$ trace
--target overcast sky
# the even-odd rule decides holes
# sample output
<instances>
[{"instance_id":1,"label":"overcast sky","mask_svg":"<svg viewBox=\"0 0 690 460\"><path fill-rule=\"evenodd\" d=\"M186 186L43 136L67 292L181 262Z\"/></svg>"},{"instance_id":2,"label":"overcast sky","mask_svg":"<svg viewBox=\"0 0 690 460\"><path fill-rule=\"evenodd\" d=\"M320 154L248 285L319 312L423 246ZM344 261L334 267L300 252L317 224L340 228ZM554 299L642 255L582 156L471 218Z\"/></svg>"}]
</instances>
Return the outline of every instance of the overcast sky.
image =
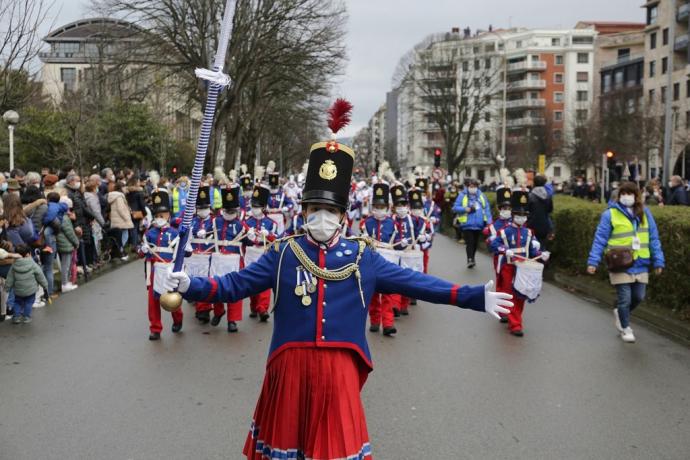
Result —
<instances>
[{"instance_id":1,"label":"overcast sky","mask_svg":"<svg viewBox=\"0 0 690 460\"><path fill-rule=\"evenodd\" d=\"M642 0L405 0L345 0L349 13L347 44L349 57L348 71L337 86L334 96L343 96L354 104L353 123L343 135L352 135L367 123L369 118L385 100L385 93L390 90L392 75L399 58L408 50L430 33L449 31L453 27L487 28L490 23L495 27L566 28L572 27L578 20L644 21L644 10L640 8ZM91 3L77 0L57 0L55 5L61 9L55 20L60 25L89 15L87 7Z\"/></svg>"}]
</instances>

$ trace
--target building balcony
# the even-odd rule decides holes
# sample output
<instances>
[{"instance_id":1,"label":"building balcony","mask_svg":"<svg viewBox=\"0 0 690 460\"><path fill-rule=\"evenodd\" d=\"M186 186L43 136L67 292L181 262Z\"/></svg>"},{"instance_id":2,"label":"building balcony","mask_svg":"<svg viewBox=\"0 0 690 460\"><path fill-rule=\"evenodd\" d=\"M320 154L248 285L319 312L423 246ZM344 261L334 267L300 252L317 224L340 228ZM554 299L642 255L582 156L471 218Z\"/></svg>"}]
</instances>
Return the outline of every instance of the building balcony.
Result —
<instances>
[{"instance_id":1,"label":"building balcony","mask_svg":"<svg viewBox=\"0 0 690 460\"><path fill-rule=\"evenodd\" d=\"M688 3L684 3L686 4L681 5L678 9L676 17L678 22L686 22L688 21L688 17L690 17L690 4Z\"/></svg>"},{"instance_id":2,"label":"building balcony","mask_svg":"<svg viewBox=\"0 0 690 460\"><path fill-rule=\"evenodd\" d=\"M512 91L532 89L546 89L546 81L539 79L526 79L508 83L507 91Z\"/></svg>"},{"instance_id":3,"label":"building balcony","mask_svg":"<svg viewBox=\"0 0 690 460\"><path fill-rule=\"evenodd\" d=\"M525 117L523 118L513 119L507 120L506 126L509 128L519 128L535 126L541 126L545 124L545 118L529 117Z\"/></svg>"},{"instance_id":4,"label":"building balcony","mask_svg":"<svg viewBox=\"0 0 690 460\"><path fill-rule=\"evenodd\" d=\"M547 69L547 63L543 61L524 61L516 63L509 64L507 69L509 73L514 73L528 71L542 71Z\"/></svg>"},{"instance_id":5,"label":"building balcony","mask_svg":"<svg viewBox=\"0 0 690 460\"><path fill-rule=\"evenodd\" d=\"M441 129L438 125L437 123L427 122L423 122L425 123L420 123L418 126L419 129L426 132L437 132L441 131Z\"/></svg>"},{"instance_id":6,"label":"building balcony","mask_svg":"<svg viewBox=\"0 0 690 460\"><path fill-rule=\"evenodd\" d=\"M537 98L539 99L523 99L511 100L506 102L506 109L510 110L513 109L536 108L541 108L545 107L546 103L545 99Z\"/></svg>"},{"instance_id":7,"label":"building balcony","mask_svg":"<svg viewBox=\"0 0 690 460\"><path fill-rule=\"evenodd\" d=\"M677 51L683 51L687 49L690 41L690 38L688 34L684 34L675 38L674 46L674 50Z\"/></svg>"}]
</instances>

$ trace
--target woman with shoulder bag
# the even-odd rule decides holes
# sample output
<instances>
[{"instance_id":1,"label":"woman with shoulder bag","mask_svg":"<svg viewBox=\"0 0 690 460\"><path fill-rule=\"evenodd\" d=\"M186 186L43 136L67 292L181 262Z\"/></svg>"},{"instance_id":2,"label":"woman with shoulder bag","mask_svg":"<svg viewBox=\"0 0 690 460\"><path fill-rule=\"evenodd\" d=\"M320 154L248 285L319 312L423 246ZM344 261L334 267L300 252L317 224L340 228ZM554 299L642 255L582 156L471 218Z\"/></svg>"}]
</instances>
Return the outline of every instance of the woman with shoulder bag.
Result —
<instances>
[{"instance_id":1,"label":"woman with shoulder bag","mask_svg":"<svg viewBox=\"0 0 690 460\"><path fill-rule=\"evenodd\" d=\"M611 284L615 286L617 291L617 307L613 310L616 326L624 342L633 343L635 339L630 323L630 313L644 300L651 267L658 276L662 273L664 265L664 256L659 238L657 226L650 210L644 206L640 192L636 184L632 182L625 182L619 187L617 200L609 204L609 208L603 212L595 234L588 260L587 273L594 274L599 263L605 257Z\"/></svg>"},{"instance_id":2,"label":"woman with shoulder bag","mask_svg":"<svg viewBox=\"0 0 690 460\"><path fill-rule=\"evenodd\" d=\"M125 246L127 243L130 229L134 227L129 207L124 193L125 188L120 181L115 183L114 190L108 194L107 198L111 209L110 217L111 227L111 231L118 243L121 258L124 262L129 259L125 251Z\"/></svg>"}]
</instances>

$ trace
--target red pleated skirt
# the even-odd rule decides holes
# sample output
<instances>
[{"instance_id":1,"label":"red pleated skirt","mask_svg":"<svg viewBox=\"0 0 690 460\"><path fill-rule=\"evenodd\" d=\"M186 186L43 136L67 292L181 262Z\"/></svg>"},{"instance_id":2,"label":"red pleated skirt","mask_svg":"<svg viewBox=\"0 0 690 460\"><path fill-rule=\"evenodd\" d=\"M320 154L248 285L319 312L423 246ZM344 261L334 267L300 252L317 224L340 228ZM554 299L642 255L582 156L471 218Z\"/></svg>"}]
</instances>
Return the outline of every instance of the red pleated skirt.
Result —
<instances>
[{"instance_id":1,"label":"red pleated skirt","mask_svg":"<svg viewBox=\"0 0 690 460\"><path fill-rule=\"evenodd\" d=\"M353 351L344 349L308 348L289 348L281 352L270 361L249 434L244 447L244 455L251 460L295 459L300 460L372 460L364 411L360 396L360 392L369 371Z\"/></svg>"}]
</instances>

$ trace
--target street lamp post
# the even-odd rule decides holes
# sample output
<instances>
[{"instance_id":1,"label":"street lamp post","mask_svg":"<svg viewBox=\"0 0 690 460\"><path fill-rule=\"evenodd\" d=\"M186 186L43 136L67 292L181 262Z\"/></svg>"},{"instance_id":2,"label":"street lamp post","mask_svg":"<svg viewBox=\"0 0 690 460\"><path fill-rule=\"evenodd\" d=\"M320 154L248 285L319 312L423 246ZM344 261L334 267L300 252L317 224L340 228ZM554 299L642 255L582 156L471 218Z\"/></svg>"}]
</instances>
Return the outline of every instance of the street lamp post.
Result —
<instances>
[{"instance_id":1,"label":"street lamp post","mask_svg":"<svg viewBox=\"0 0 690 460\"><path fill-rule=\"evenodd\" d=\"M667 83L665 96L665 115L664 138L663 165L663 170L662 183L665 188L671 178L671 169L670 165L672 152L673 120L672 95L673 83L674 61L675 33L675 16L677 11L676 0L671 0L671 9L672 19L669 26L669 43L667 77Z\"/></svg>"},{"instance_id":2,"label":"street lamp post","mask_svg":"<svg viewBox=\"0 0 690 460\"><path fill-rule=\"evenodd\" d=\"M9 167L10 171L14 169L14 129L15 125L19 122L19 116L17 112L12 110L7 110L3 115L3 120L7 123L8 127L9 135Z\"/></svg>"},{"instance_id":3,"label":"street lamp post","mask_svg":"<svg viewBox=\"0 0 690 460\"><path fill-rule=\"evenodd\" d=\"M508 65L507 60L507 52L505 39L496 32L491 30L489 33L494 35L498 38L503 49L503 82L502 93L503 103L502 112L501 145L501 155L500 157L501 169L505 169L506 157L506 133L507 111L506 105L507 103L507 70Z\"/></svg>"}]
</instances>

